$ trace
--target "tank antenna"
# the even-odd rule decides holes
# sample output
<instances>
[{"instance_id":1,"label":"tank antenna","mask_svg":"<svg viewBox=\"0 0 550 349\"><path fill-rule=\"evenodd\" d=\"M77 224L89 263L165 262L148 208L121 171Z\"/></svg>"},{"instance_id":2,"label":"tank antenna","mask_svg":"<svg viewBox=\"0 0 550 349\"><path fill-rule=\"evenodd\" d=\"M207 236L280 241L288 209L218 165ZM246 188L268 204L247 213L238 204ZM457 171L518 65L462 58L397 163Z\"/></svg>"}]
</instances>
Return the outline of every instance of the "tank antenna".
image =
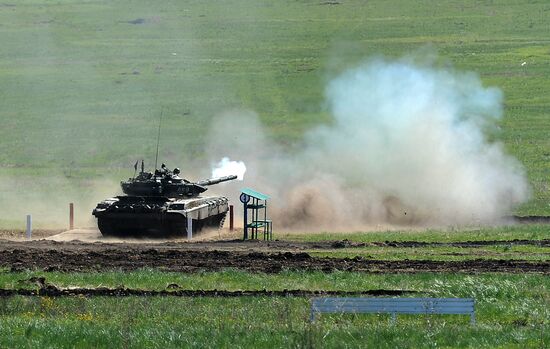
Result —
<instances>
[{"instance_id":1,"label":"tank antenna","mask_svg":"<svg viewBox=\"0 0 550 349\"><path fill-rule=\"evenodd\" d=\"M137 177L136 176L137 170L138 162L137 160L134 166L134 170L135 169L133 178Z\"/></svg>"},{"instance_id":2,"label":"tank antenna","mask_svg":"<svg viewBox=\"0 0 550 349\"><path fill-rule=\"evenodd\" d=\"M161 112L160 116L158 132L157 141L156 153L155 162L155 172L157 168L158 157L159 151L160 135L161 131L161 126L163 113L163 109L161 106Z\"/></svg>"}]
</instances>

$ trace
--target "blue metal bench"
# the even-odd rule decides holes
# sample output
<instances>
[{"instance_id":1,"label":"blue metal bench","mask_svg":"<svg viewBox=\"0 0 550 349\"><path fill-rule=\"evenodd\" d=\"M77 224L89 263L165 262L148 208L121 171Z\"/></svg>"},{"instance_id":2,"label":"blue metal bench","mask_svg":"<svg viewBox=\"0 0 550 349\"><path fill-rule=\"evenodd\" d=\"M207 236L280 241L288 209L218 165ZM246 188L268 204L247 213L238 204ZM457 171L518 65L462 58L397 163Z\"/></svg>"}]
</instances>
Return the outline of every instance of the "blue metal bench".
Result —
<instances>
[{"instance_id":1,"label":"blue metal bench","mask_svg":"<svg viewBox=\"0 0 550 349\"><path fill-rule=\"evenodd\" d=\"M457 314L470 315L470 321L472 325L475 324L475 300L471 298L314 298L312 300L310 321L314 322L316 313L390 313L392 317L394 323L396 319L396 314Z\"/></svg>"}]
</instances>

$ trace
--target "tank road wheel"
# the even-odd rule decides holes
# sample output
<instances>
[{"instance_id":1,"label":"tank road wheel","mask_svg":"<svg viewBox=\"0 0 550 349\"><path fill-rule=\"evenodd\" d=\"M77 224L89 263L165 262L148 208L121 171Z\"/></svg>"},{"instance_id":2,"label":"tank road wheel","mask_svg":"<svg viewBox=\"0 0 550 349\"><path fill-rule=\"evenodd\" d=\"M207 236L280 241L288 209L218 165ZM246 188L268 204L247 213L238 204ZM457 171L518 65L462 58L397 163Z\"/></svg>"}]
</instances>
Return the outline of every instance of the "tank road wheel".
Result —
<instances>
[{"instance_id":1,"label":"tank road wheel","mask_svg":"<svg viewBox=\"0 0 550 349\"><path fill-rule=\"evenodd\" d=\"M109 220L102 218L98 218L98 227L100 231L103 236L116 236L116 231L113 226Z\"/></svg>"},{"instance_id":2,"label":"tank road wheel","mask_svg":"<svg viewBox=\"0 0 550 349\"><path fill-rule=\"evenodd\" d=\"M202 231L203 230L205 221L203 220L193 220L193 230L194 230L198 233Z\"/></svg>"},{"instance_id":3,"label":"tank road wheel","mask_svg":"<svg viewBox=\"0 0 550 349\"><path fill-rule=\"evenodd\" d=\"M205 219L197 220L193 219L192 226L193 231L193 235L201 233L202 230L209 231L215 231L221 229L221 223L227 213L223 213L217 215L211 216ZM185 232L187 232L187 223L186 225Z\"/></svg>"}]
</instances>

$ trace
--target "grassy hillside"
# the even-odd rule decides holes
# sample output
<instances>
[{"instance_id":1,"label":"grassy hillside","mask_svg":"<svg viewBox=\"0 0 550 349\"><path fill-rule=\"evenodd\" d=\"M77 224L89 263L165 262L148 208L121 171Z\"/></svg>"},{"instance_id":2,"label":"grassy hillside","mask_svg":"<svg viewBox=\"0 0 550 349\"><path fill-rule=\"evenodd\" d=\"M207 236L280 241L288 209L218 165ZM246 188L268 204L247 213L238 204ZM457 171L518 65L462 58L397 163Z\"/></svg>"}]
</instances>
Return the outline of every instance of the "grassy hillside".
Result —
<instances>
[{"instance_id":1,"label":"grassy hillside","mask_svg":"<svg viewBox=\"0 0 550 349\"><path fill-rule=\"evenodd\" d=\"M104 176L105 168L114 171L112 178L126 177L119 169L130 167L137 158L154 154L158 118L162 108L164 113L163 152L170 163L186 165L193 159L205 159L205 139L211 118L227 110L246 109L256 111L276 141L290 148L311 125L331 121L323 107L323 91L326 81L336 73L372 55L400 56L429 47L440 54L438 59L459 69L478 72L485 84L501 87L505 95L506 109L500 133L495 135L526 166L534 193L534 200L520 209L520 214L550 214L550 138L550 97L548 93L550 70L550 5L544 1L345 1L335 2L313 1L164 1L157 3L146 1L41 1L35 0L0 4L0 32L3 39L0 48L0 175L32 180L35 176L54 172L64 178L62 188L75 184L81 187L86 178Z\"/></svg>"}]
</instances>

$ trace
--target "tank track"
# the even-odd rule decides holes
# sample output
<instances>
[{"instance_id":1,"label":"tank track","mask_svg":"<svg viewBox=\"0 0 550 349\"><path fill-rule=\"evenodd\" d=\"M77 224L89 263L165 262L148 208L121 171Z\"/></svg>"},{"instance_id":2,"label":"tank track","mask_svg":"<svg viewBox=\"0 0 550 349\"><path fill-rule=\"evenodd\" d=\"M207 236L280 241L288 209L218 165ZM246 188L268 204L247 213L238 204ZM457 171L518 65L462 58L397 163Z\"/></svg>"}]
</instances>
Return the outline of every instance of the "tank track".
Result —
<instances>
[{"instance_id":1,"label":"tank track","mask_svg":"<svg viewBox=\"0 0 550 349\"><path fill-rule=\"evenodd\" d=\"M145 219L136 215L133 215L122 218L118 217L102 217L98 218L98 227L102 235L106 237L145 238L187 237L187 221L183 216L171 219L167 219L163 217L156 219ZM209 228L214 229L219 229L225 218L226 212L206 218L202 220L193 220L193 234L199 234L201 230Z\"/></svg>"}]
</instances>

